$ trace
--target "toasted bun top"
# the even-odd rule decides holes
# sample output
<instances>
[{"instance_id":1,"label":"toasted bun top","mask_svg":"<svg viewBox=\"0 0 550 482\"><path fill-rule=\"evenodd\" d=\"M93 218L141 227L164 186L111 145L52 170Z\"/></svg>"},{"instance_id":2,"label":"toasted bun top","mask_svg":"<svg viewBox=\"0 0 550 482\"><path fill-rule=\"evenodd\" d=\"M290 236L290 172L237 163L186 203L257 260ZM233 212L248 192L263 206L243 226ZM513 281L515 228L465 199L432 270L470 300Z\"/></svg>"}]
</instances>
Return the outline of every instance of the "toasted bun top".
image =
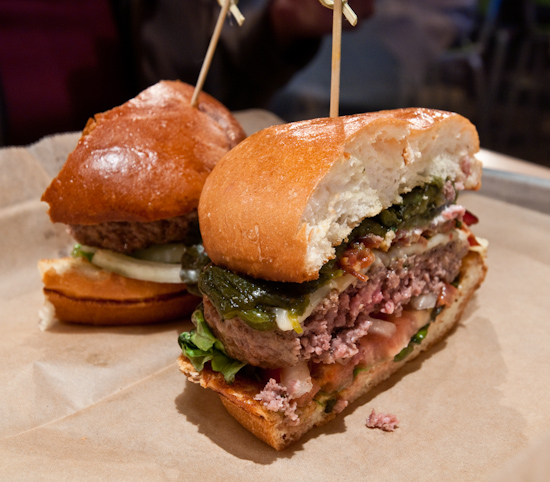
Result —
<instances>
[{"instance_id":1,"label":"toasted bun top","mask_svg":"<svg viewBox=\"0 0 550 482\"><path fill-rule=\"evenodd\" d=\"M205 184L199 206L199 219L205 249L214 263L257 278L281 281L301 282L317 278L320 267L334 256L334 250L364 218L373 216L402 199L400 195L436 177L452 180L468 189L479 189L482 165L473 156L479 149L479 139L475 128L467 119L457 114L433 110L412 108L335 118L315 119L267 128L249 137L226 155L217 165Z\"/></svg>"},{"instance_id":2,"label":"toasted bun top","mask_svg":"<svg viewBox=\"0 0 550 482\"><path fill-rule=\"evenodd\" d=\"M70 224L96 224L115 221L129 221L146 222L183 215L196 208L204 181L218 160L245 137L242 128L225 107L209 95L201 92L197 109L190 106L194 88L179 81L162 81L150 87L122 105L100 114L89 120L75 149L69 156L64 166L41 198L50 205L49 215L52 221Z\"/></svg>"}]
</instances>

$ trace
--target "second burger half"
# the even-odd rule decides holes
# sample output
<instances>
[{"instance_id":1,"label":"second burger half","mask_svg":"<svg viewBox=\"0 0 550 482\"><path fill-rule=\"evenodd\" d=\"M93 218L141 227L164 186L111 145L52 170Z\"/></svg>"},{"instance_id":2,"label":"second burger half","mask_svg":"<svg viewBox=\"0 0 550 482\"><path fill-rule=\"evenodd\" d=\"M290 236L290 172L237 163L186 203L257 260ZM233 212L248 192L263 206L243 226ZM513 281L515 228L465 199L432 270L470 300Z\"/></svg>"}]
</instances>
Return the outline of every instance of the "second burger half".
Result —
<instances>
[{"instance_id":1,"label":"second burger half","mask_svg":"<svg viewBox=\"0 0 550 482\"><path fill-rule=\"evenodd\" d=\"M203 184L218 160L246 136L237 121L222 104L204 92L200 94L197 108L190 105L194 87L178 81L163 81L150 87L129 101L89 120L75 149L43 195L42 200L48 203L51 222L65 224L77 243L72 257L39 261L46 299L43 323L56 319L67 322L109 325L154 323L184 317L193 311L199 299L188 291L189 285L196 283L197 269L205 258L198 228L197 207Z\"/></svg>"}]
</instances>

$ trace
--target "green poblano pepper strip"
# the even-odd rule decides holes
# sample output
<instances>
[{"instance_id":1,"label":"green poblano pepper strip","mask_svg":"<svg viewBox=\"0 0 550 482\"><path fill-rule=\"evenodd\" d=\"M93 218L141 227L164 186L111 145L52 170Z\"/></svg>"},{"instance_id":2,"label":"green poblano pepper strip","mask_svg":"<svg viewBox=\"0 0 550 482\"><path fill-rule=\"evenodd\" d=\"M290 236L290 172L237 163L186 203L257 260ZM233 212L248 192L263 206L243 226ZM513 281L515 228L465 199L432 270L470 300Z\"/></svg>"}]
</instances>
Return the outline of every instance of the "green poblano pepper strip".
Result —
<instances>
[{"instance_id":1,"label":"green poblano pepper strip","mask_svg":"<svg viewBox=\"0 0 550 482\"><path fill-rule=\"evenodd\" d=\"M200 306L192 315L192 320L196 327L193 331L181 333L178 338L178 343L181 348L183 353L191 362L197 371L201 371L207 362L211 362L211 368L215 371L222 373L225 380L229 383L233 382L236 374L245 364L228 356L222 343L212 333L204 319L204 315Z\"/></svg>"},{"instance_id":2,"label":"green poblano pepper strip","mask_svg":"<svg viewBox=\"0 0 550 482\"><path fill-rule=\"evenodd\" d=\"M433 211L445 205L446 201L443 192L443 182L440 180L435 180L434 182L414 189L403 196L403 202L397 205L392 206L380 214L382 222L388 227L392 227L409 222L413 225L417 222L421 222L430 217Z\"/></svg>"},{"instance_id":3,"label":"green poblano pepper strip","mask_svg":"<svg viewBox=\"0 0 550 482\"><path fill-rule=\"evenodd\" d=\"M419 330L411 339L408 345L402 350L394 357L394 361L398 362L403 360L413 351L415 343L416 345L420 344L427 335L428 330L429 326L429 322Z\"/></svg>"},{"instance_id":4,"label":"green poblano pepper strip","mask_svg":"<svg viewBox=\"0 0 550 482\"><path fill-rule=\"evenodd\" d=\"M430 317L430 322L423 326L411 339L408 345L402 350L394 357L394 361L398 362L404 360L413 350L415 344L420 344L424 339L427 335L428 329L431 322L434 321L444 308L444 305L434 307L432 311Z\"/></svg>"},{"instance_id":5,"label":"green poblano pepper strip","mask_svg":"<svg viewBox=\"0 0 550 482\"><path fill-rule=\"evenodd\" d=\"M254 329L263 330L275 329L276 325L273 308L283 308L299 314L303 313L309 300L307 296L291 296L295 283L279 283L257 280L234 273L218 266L210 265L203 270L199 279L199 288L202 293L208 296L210 300L225 319L239 317Z\"/></svg>"},{"instance_id":6,"label":"green poblano pepper strip","mask_svg":"<svg viewBox=\"0 0 550 482\"><path fill-rule=\"evenodd\" d=\"M189 292L198 296L202 296L198 288L199 279L202 271L210 262L210 260L202 244L196 244L198 245L186 246L184 249L181 260L180 278L187 286Z\"/></svg>"}]
</instances>

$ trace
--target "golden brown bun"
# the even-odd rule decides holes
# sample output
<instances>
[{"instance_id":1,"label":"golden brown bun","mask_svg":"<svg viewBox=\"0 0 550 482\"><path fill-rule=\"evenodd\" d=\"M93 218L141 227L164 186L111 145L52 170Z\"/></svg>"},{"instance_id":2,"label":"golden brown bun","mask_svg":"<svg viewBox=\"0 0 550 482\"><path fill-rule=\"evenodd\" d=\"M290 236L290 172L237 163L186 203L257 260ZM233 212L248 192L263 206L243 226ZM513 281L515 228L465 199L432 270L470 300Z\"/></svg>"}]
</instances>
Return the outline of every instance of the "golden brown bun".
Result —
<instances>
[{"instance_id":1,"label":"golden brown bun","mask_svg":"<svg viewBox=\"0 0 550 482\"><path fill-rule=\"evenodd\" d=\"M224 406L235 419L256 436L277 450L282 450L298 440L313 427L325 424L336 416L337 412L326 413L323 406L314 401L296 411L300 419L299 425L289 424L282 414L268 410L261 402L253 398L263 388L257 380L249 380L237 374L235 383L231 385L226 383L222 375L207 368L198 373L186 357L182 355L178 360L180 370L192 381L215 391L219 394ZM355 377L352 385L338 393L338 399L350 403L354 401L391 375L407 362L411 360L443 338L459 320L468 302L484 279L487 269L485 249L480 247L470 251L464 260L461 271L461 279L456 299L452 306L444 309L430 326L427 335L420 345L416 345L413 351L402 362L395 362L391 359L376 365L370 370L361 372Z\"/></svg>"},{"instance_id":2,"label":"golden brown bun","mask_svg":"<svg viewBox=\"0 0 550 482\"><path fill-rule=\"evenodd\" d=\"M198 108L191 107L190 102L194 88L179 81L162 81L145 90L133 99L88 121L76 148L69 156L64 166L43 195L42 200L50 205L49 213L52 222L89 225L115 221L147 222L184 215L196 208L204 181L218 160L246 136L236 120L224 106L206 93L200 93Z\"/></svg>"},{"instance_id":3,"label":"golden brown bun","mask_svg":"<svg viewBox=\"0 0 550 482\"><path fill-rule=\"evenodd\" d=\"M54 310L46 315L60 321L98 325L132 325L158 323L187 317L198 305L201 299L188 293L185 284L156 283L127 278L97 267L82 258L63 258L48 260L40 260L38 265L42 278L46 300ZM46 325L51 320L43 320Z\"/></svg>"},{"instance_id":4,"label":"golden brown bun","mask_svg":"<svg viewBox=\"0 0 550 482\"><path fill-rule=\"evenodd\" d=\"M401 109L345 117L316 119L267 128L249 137L232 150L218 163L205 184L199 205L199 220L205 248L214 264L258 278L280 281L301 282L317 278L320 267L334 256L334 249L362 219L373 216L401 199L399 195L436 177L454 180L468 189L480 188L481 163L473 157L479 149L479 140L474 126L459 114L423 109Z\"/></svg>"}]
</instances>

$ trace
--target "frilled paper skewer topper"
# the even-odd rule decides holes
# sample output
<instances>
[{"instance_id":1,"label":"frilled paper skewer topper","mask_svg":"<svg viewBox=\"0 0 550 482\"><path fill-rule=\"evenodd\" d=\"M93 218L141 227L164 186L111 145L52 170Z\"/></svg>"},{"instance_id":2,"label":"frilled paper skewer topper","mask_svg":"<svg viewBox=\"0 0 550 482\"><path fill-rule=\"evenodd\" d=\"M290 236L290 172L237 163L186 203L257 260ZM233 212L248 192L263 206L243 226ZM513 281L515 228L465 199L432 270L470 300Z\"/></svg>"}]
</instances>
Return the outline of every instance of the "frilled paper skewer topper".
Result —
<instances>
[{"instance_id":1,"label":"frilled paper skewer topper","mask_svg":"<svg viewBox=\"0 0 550 482\"><path fill-rule=\"evenodd\" d=\"M357 17L355 13L348 4L346 0L337 1L331 0L319 0L322 5L333 10L332 48L331 86L330 105L330 117L338 117L339 113L340 70L341 56L341 43L342 21L342 14L344 14L349 23L354 27L357 23Z\"/></svg>"},{"instance_id":2,"label":"frilled paper skewer topper","mask_svg":"<svg viewBox=\"0 0 550 482\"><path fill-rule=\"evenodd\" d=\"M216 23L214 31L211 38L207 52L204 59L194 91L191 101L191 106L196 107L198 103L198 97L202 89L215 52L216 47L222 30L225 19L230 12L240 27L243 24L245 19L237 6L237 0L218 0L218 4L222 7Z\"/></svg>"}]
</instances>

